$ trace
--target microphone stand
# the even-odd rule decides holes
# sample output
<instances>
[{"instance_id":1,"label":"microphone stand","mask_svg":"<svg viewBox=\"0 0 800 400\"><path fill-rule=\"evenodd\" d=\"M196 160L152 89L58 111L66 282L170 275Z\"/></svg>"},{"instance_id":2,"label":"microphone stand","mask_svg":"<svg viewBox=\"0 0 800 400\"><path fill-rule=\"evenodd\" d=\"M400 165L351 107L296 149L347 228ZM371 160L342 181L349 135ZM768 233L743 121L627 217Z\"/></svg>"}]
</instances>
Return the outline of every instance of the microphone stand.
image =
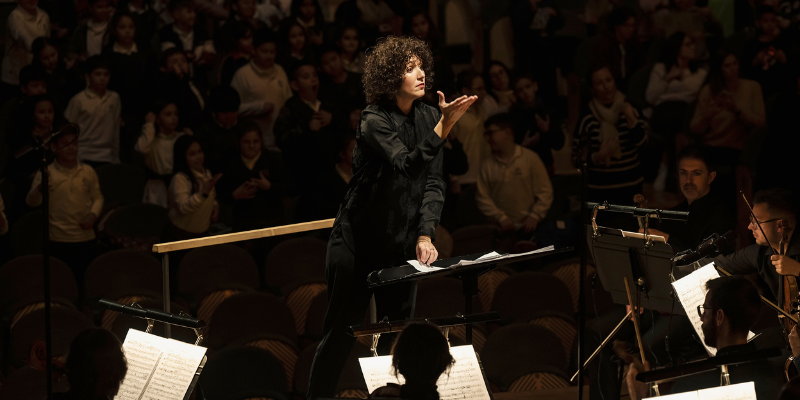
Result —
<instances>
[{"instance_id":1,"label":"microphone stand","mask_svg":"<svg viewBox=\"0 0 800 400\"><path fill-rule=\"evenodd\" d=\"M585 365L584 343L585 337L586 309L585 279L587 270L588 246L586 229L583 229L584 222L588 215L588 159L590 155L590 144L587 137L583 137L580 150L581 193L580 198L581 204L580 215L579 244L580 252L579 281L578 318L578 369L577 374L578 400L583 400L584 378L583 373Z\"/></svg>"}]
</instances>

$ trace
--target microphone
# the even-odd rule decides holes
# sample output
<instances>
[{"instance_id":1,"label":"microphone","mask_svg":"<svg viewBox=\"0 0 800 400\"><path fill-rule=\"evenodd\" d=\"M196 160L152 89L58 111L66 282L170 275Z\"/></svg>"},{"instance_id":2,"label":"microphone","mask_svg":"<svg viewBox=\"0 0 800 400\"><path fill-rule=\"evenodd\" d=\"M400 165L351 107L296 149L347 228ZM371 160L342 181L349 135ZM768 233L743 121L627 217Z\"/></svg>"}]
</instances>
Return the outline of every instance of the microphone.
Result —
<instances>
[{"instance_id":1,"label":"microphone","mask_svg":"<svg viewBox=\"0 0 800 400\"><path fill-rule=\"evenodd\" d=\"M126 306L118 303L103 299L98 300L99 307L145 319L150 319L174 325L184 326L190 328L201 328L205 326L205 322L199 319L173 314L158 310Z\"/></svg>"},{"instance_id":2,"label":"microphone","mask_svg":"<svg viewBox=\"0 0 800 400\"><path fill-rule=\"evenodd\" d=\"M693 251L689 250L678 254L673 259L677 266L687 265L699 260L715 252L726 252L734 247L735 245L734 241L738 234L731 230L720 236L715 234L704 242Z\"/></svg>"}]
</instances>

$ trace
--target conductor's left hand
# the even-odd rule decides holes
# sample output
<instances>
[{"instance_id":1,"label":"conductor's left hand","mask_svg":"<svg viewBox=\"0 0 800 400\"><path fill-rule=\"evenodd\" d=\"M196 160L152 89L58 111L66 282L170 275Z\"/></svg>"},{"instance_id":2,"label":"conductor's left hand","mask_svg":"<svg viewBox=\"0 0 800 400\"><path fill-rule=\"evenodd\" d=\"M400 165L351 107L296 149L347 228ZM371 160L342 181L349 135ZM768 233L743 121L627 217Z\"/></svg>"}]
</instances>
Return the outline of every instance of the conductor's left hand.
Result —
<instances>
[{"instance_id":1,"label":"conductor's left hand","mask_svg":"<svg viewBox=\"0 0 800 400\"><path fill-rule=\"evenodd\" d=\"M417 241L416 252L417 260L422 264L429 265L438 259L438 252L432 243L430 237L426 236L420 236Z\"/></svg>"},{"instance_id":2,"label":"conductor's left hand","mask_svg":"<svg viewBox=\"0 0 800 400\"><path fill-rule=\"evenodd\" d=\"M441 110L444 123L450 125L455 124L466 111L478 98L477 96L462 96L449 103L446 102L444 94L440 91L437 92L439 99L439 106Z\"/></svg>"}]
</instances>

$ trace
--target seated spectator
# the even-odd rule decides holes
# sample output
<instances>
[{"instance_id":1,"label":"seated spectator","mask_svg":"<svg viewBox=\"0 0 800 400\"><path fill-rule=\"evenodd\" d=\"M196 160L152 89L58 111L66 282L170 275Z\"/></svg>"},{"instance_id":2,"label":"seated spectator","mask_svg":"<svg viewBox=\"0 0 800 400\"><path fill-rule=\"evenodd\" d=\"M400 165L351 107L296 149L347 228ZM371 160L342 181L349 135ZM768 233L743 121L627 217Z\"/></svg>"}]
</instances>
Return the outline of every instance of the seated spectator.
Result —
<instances>
[{"instance_id":1,"label":"seated spectator","mask_svg":"<svg viewBox=\"0 0 800 400\"><path fill-rule=\"evenodd\" d=\"M69 383L70 390L65 393L53 393L53 400L102 399L110 399L116 396L128 370L127 360L119 340L112 332L101 328L91 328L80 333L72 341L65 366L67 371L66 375Z\"/></svg>"},{"instance_id":2,"label":"seated spectator","mask_svg":"<svg viewBox=\"0 0 800 400\"><path fill-rule=\"evenodd\" d=\"M510 71L501 61L492 61L484 71L484 82L489 84L489 88L487 91L494 99L498 105L498 113L503 112L508 112L511 107L516 101L513 88L511 86Z\"/></svg>"},{"instance_id":3,"label":"seated spectator","mask_svg":"<svg viewBox=\"0 0 800 400\"><path fill-rule=\"evenodd\" d=\"M345 70L363 75L364 69L364 64L366 57L361 49L362 45L359 30L355 25L347 25L342 27L337 36L336 42Z\"/></svg>"},{"instance_id":4,"label":"seated spectator","mask_svg":"<svg viewBox=\"0 0 800 400\"><path fill-rule=\"evenodd\" d=\"M142 130L134 149L144 155L148 179L144 191L143 202L159 205L166 208L168 204L168 197L167 186L171 179L173 171L173 149L175 141L181 136L185 134L184 130L179 130L179 118L177 106L171 102L161 100L156 102L145 118L145 123L142 127Z\"/></svg>"},{"instance_id":5,"label":"seated spectator","mask_svg":"<svg viewBox=\"0 0 800 400\"><path fill-rule=\"evenodd\" d=\"M286 69L284 70L291 70L296 62L314 62L314 55L311 51L311 46L306 35L306 31L302 25L298 22L292 22L290 19L289 23L283 24L279 32L280 40L278 48L278 54L275 61Z\"/></svg>"},{"instance_id":6,"label":"seated spectator","mask_svg":"<svg viewBox=\"0 0 800 400\"><path fill-rule=\"evenodd\" d=\"M338 162L322 172L306 195L301 195L297 208L297 220L302 221L312 221L333 218L337 215L341 203L345 196L350 181L353 175L353 153L356 143L355 135L348 135L339 142Z\"/></svg>"},{"instance_id":7,"label":"seated spectator","mask_svg":"<svg viewBox=\"0 0 800 400\"><path fill-rule=\"evenodd\" d=\"M231 51L222 58L218 84L224 86L229 86L236 71L240 68L248 64L254 52L253 43L253 29L250 23L246 21L237 21L232 23L229 29L229 34L226 38L229 43L223 48L229 48Z\"/></svg>"},{"instance_id":8,"label":"seated spectator","mask_svg":"<svg viewBox=\"0 0 800 400\"><path fill-rule=\"evenodd\" d=\"M532 151L516 144L514 140L514 127L512 117L507 114L498 114L486 120L484 134L492 152L492 157L485 160L481 166L476 197L478 207L486 218L498 224L506 231L522 231L527 234L535 231L540 221L545 218L553 200L553 189L546 169L539 156Z\"/></svg>"},{"instance_id":9,"label":"seated spectator","mask_svg":"<svg viewBox=\"0 0 800 400\"><path fill-rule=\"evenodd\" d=\"M361 74L345 70L340 53L333 46L323 47L320 55L322 76L319 94L321 101L336 107L336 112L342 115L350 115L351 125L354 132L360 118L361 111L366 105L366 99Z\"/></svg>"},{"instance_id":10,"label":"seated spectator","mask_svg":"<svg viewBox=\"0 0 800 400\"><path fill-rule=\"evenodd\" d=\"M672 6L669 12L663 14L663 32L664 36L668 37L678 32L681 32L690 37L695 42L696 46L697 55L699 59L708 59L709 53L707 43L707 37L721 37L722 33L722 29L719 21L715 18L711 9L707 6L702 8L697 6L697 0L683 0L681 1L670 1Z\"/></svg>"},{"instance_id":11,"label":"seated spectator","mask_svg":"<svg viewBox=\"0 0 800 400\"><path fill-rule=\"evenodd\" d=\"M106 59L101 56L93 56L86 61L85 68L88 87L71 99L64 113L65 118L80 127L79 145L79 158L95 167L108 163L119 164L120 140L121 105L120 95L108 88L110 77L110 68Z\"/></svg>"},{"instance_id":12,"label":"seated spectator","mask_svg":"<svg viewBox=\"0 0 800 400\"><path fill-rule=\"evenodd\" d=\"M562 149L565 140L561 122L555 111L546 105L541 98L537 97L538 83L533 75L526 74L518 77L514 80L513 88L517 99L516 103L511 107L510 114L514 124L514 141L523 147L534 151L542 160L550 175L554 173L553 157L552 152Z\"/></svg>"},{"instance_id":13,"label":"seated spectator","mask_svg":"<svg viewBox=\"0 0 800 400\"><path fill-rule=\"evenodd\" d=\"M216 222L219 216L219 206L216 200L216 193L215 186L222 174L211 175L210 171L204 168L204 154L200 145L191 135L185 135L180 137L175 141L173 150L174 168L175 173L170 183L169 190L169 208L168 215L170 219L173 239L182 240L204 236L209 230L211 223Z\"/></svg>"},{"instance_id":14,"label":"seated spectator","mask_svg":"<svg viewBox=\"0 0 800 400\"><path fill-rule=\"evenodd\" d=\"M229 86L216 86L210 93L208 105L208 110L211 115L211 119L197 126L194 132L194 136L204 150L206 165L213 173L221 172L226 164L238 156L240 147L237 133L235 129L238 123L238 112L240 101L238 93Z\"/></svg>"},{"instance_id":15,"label":"seated spectator","mask_svg":"<svg viewBox=\"0 0 800 400\"><path fill-rule=\"evenodd\" d=\"M772 7L762 6L757 9L756 25L757 31L754 37L746 43L742 53L743 75L760 83L764 94L764 98L768 99L773 95L781 91L785 85L789 84L791 75L791 69L789 56L793 53L790 50L790 43L782 37L781 32L777 19L777 12Z\"/></svg>"},{"instance_id":16,"label":"seated spectator","mask_svg":"<svg viewBox=\"0 0 800 400\"><path fill-rule=\"evenodd\" d=\"M629 77L644 65L644 56L641 44L636 35L637 20L635 11L627 7L615 7L607 16L608 30L600 33L591 48L588 60L595 63L608 65L621 90L626 90ZM576 60L578 64L584 60Z\"/></svg>"},{"instance_id":17,"label":"seated spectator","mask_svg":"<svg viewBox=\"0 0 800 400\"><path fill-rule=\"evenodd\" d=\"M69 45L69 54L80 62L84 61L93 56L100 55L102 51L109 43L109 35L107 35L108 26L111 19L114 8L110 0L88 0L90 15L90 19L84 24L79 25L73 33Z\"/></svg>"},{"instance_id":18,"label":"seated spectator","mask_svg":"<svg viewBox=\"0 0 800 400\"><path fill-rule=\"evenodd\" d=\"M700 135L699 141L709 147L711 161L719 167L718 192L724 198L733 198L736 190L735 168L739 163L740 156L752 132L765 124L765 107L760 85L755 81L740 78L738 60L734 54L722 49L714 60L709 84L705 85L701 91L690 127L693 134Z\"/></svg>"},{"instance_id":19,"label":"seated spectator","mask_svg":"<svg viewBox=\"0 0 800 400\"><path fill-rule=\"evenodd\" d=\"M392 368L395 375L402 374L406 384L400 385L390 383L371 392L370 398L434 399L440 399L436 384L440 376L451 368L455 362L450 352L448 343L437 326L425 323L416 323L406 326L398 336L392 349Z\"/></svg>"},{"instance_id":20,"label":"seated spectator","mask_svg":"<svg viewBox=\"0 0 800 400\"><path fill-rule=\"evenodd\" d=\"M40 66L45 70L46 76L45 80L50 93L60 108L64 107L74 95L85 89L86 82L84 77L75 72L75 69L69 69L65 60L61 57L58 48L49 38L41 37L33 41L32 47L33 55L33 60L32 64Z\"/></svg>"},{"instance_id":21,"label":"seated spectator","mask_svg":"<svg viewBox=\"0 0 800 400\"><path fill-rule=\"evenodd\" d=\"M6 26L5 49L2 64L2 73L0 77L4 87L0 98L4 103L18 92L12 88L19 85L19 73L22 67L30 64L32 57L31 49L33 41L39 37L50 37L50 20L48 14L43 10L37 7L38 0L17 0L18 5L11 12L8 17Z\"/></svg>"},{"instance_id":22,"label":"seated spectator","mask_svg":"<svg viewBox=\"0 0 800 400\"><path fill-rule=\"evenodd\" d=\"M289 179L280 153L263 150L261 134L257 124L250 122L244 122L236 128L238 137L239 156L229 160L219 184L219 198L233 208L233 231L244 231L282 225L284 220L283 199L288 196ZM326 196L332 195L326 192Z\"/></svg>"},{"instance_id":23,"label":"seated spectator","mask_svg":"<svg viewBox=\"0 0 800 400\"><path fill-rule=\"evenodd\" d=\"M317 0L291 0L290 16L283 21L283 24L291 24L297 22L306 30L306 34L309 43L313 46L319 46L324 42L323 37L323 33L325 26L325 21L322 10Z\"/></svg>"},{"instance_id":24,"label":"seated spectator","mask_svg":"<svg viewBox=\"0 0 800 400\"><path fill-rule=\"evenodd\" d=\"M579 158L584 148L588 149L587 159L588 171L588 196L591 201L607 201L612 204L629 204L635 194L641 193L643 178L639 156L639 148L647 139L644 121L634 107L625 100L625 95L617 90L613 75L607 65L593 68L590 77L592 98L589 102L589 112L580 119L574 134L574 146L573 155Z\"/></svg>"},{"instance_id":25,"label":"seated spectator","mask_svg":"<svg viewBox=\"0 0 800 400\"><path fill-rule=\"evenodd\" d=\"M50 248L52 256L64 261L72 270L77 282L83 282L84 272L97 253L94 225L103 207L104 199L100 191L99 180L94 170L90 165L78 162L79 144L77 132L68 129L49 141L49 148L55 155L55 159L48 167L50 202L49 206ZM35 176L26 200L29 207L38 207L42 202L42 178L40 170Z\"/></svg>"},{"instance_id":26,"label":"seated spectator","mask_svg":"<svg viewBox=\"0 0 800 400\"><path fill-rule=\"evenodd\" d=\"M43 94L29 97L20 107L20 115L16 123L16 131L7 132L7 140L9 151L9 163L5 175L15 187L10 203L9 217L12 223L30 210L26 204L26 194L36 173L41 167L42 154L37 151L31 151L40 142L45 139L54 131L54 127L61 128L64 124L62 114L56 112L54 100L48 95Z\"/></svg>"},{"instance_id":27,"label":"seated spectator","mask_svg":"<svg viewBox=\"0 0 800 400\"><path fill-rule=\"evenodd\" d=\"M221 27L214 32L214 41L215 47L218 53L223 54L233 51L236 47L236 43L234 37L240 36L245 25L251 33L261 29L261 21L256 18L257 10L255 0L231 0L225 2L229 7L231 12L229 17ZM236 26L240 23L244 24L244 26Z\"/></svg>"},{"instance_id":28,"label":"seated spectator","mask_svg":"<svg viewBox=\"0 0 800 400\"><path fill-rule=\"evenodd\" d=\"M202 92L194 83L191 78L188 60L185 53L176 48L171 48L162 53L160 71L156 78L154 98L169 99L175 103L180 113L182 126L190 129L204 121L205 117L203 110L205 106L205 99Z\"/></svg>"},{"instance_id":29,"label":"seated spectator","mask_svg":"<svg viewBox=\"0 0 800 400\"><path fill-rule=\"evenodd\" d=\"M120 0L117 4L117 12L127 13L131 15L134 21L136 28L136 35L135 39L139 46L150 46L152 39L156 34L159 22L159 17L152 5L152 0Z\"/></svg>"},{"instance_id":30,"label":"seated spectator","mask_svg":"<svg viewBox=\"0 0 800 400\"><path fill-rule=\"evenodd\" d=\"M275 132L279 146L285 157L287 168L291 171L292 181L297 182L300 190L308 188L307 184L313 181L334 162L336 151L344 126L344 121L342 117L334 114L333 108L318 99L319 81L314 65L306 62L296 65L291 75L291 87L297 94L288 100L281 111L275 126Z\"/></svg>"},{"instance_id":31,"label":"seated spectator","mask_svg":"<svg viewBox=\"0 0 800 400\"><path fill-rule=\"evenodd\" d=\"M206 87L205 77L213 65L216 55L216 50L213 42L204 29L197 25L197 15L193 0L171 0L168 5L169 10L174 22L159 29L156 40L156 49L161 52L174 47L186 55L187 61L193 65L193 78L200 87Z\"/></svg>"},{"instance_id":32,"label":"seated spectator","mask_svg":"<svg viewBox=\"0 0 800 400\"><path fill-rule=\"evenodd\" d=\"M279 113L288 99L293 95L286 73L283 68L275 63L277 44L275 34L268 30L260 30L254 35L253 42L255 51L249 64L242 67L234 74L231 85L240 95L241 103L239 111L240 117L251 119L258 123L264 136L264 148L275 148L276 144L273 128Z\"/></svg>"}]
</instances>

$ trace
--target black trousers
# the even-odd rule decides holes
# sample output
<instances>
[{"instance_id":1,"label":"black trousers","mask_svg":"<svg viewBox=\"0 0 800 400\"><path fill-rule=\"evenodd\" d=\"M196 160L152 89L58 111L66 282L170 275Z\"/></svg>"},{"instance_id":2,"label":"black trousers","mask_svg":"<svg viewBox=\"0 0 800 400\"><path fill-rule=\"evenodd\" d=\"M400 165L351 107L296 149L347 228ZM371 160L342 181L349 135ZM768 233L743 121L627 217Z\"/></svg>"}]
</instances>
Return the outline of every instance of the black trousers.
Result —
<instances>
[{"instance_id":1,"label":"black trousers","mask_svg":"<svg viewBox=\"0 0 800 400\"><path fill-rule=\"evenodd\" d=\"M345 242L340 227L335 227L328 244L326 267L329 304L323 326L323 338L317 348L310 375L308 399L333 398L336 394L339 377L356 340L347 330L350 326L363 324L373 291L367 285L367 275L373 271L393 264L375 265L372 261L356 254L352 250ZM392 320L404 319L410 306L408 302L411 285L403 284L386 286L375 291L376 301L378 308L378 321L385 316Z\"/></svg>"}]
</instances>

